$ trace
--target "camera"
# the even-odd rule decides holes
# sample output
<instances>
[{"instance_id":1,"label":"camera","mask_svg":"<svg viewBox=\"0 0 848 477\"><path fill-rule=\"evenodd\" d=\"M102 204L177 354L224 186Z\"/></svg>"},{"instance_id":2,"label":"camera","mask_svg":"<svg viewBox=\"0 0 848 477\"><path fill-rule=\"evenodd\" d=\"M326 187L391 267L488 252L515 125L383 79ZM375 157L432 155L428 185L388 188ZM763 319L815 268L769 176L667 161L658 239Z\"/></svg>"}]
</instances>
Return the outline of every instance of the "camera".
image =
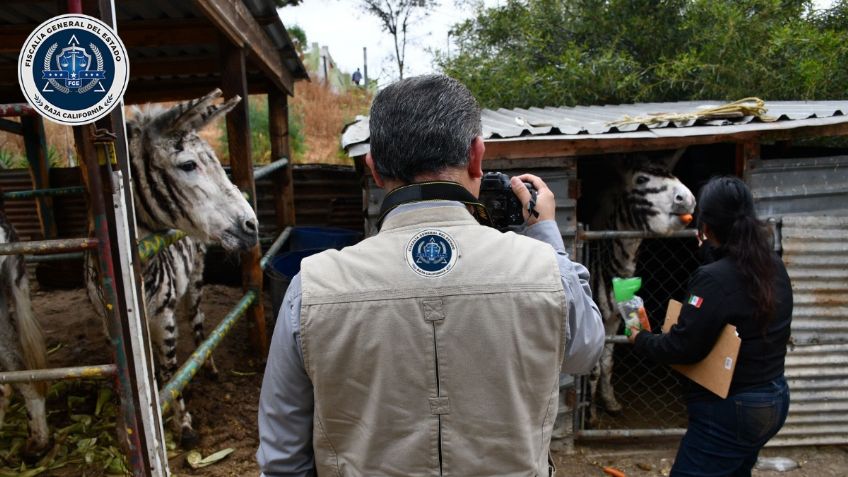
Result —
<instances>
[{"instance_id":1,"label":"camera","mask_svg":"<svg viewBox=\"0 0 848 477\"><path fill-rule=\"evenodd\" d=\"M524 208L519 200L512 190L509 176L499 172L488 172L482 177L479 200L486 208L490 216L494 228L503 231L514 229L524 224L525 220L523 214ZM532 199L532 204L535 204L536 190L529 182L523 182L531 193Z\"/></svg>"}]
</instances>

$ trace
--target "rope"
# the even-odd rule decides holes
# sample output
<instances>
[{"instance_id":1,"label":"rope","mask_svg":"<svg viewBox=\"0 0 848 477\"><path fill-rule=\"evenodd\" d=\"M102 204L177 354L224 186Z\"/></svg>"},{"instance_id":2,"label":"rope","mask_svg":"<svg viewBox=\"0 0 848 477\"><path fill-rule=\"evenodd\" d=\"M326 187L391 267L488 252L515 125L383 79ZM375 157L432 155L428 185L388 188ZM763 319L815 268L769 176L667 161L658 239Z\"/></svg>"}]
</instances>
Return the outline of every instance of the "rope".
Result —
<instances>
[{"instance_id":1,"label":"rope","mask_svg":"<svg viewBox=\"0 0 848 477\"><path fill-rule=\"evenodd\" d=\"M763 100L754 96L716 107L700 109L696 111L683 113L659 113L640 116L633 116L625 115L622 119L607 123L607 126L618 126L630 124L655 124L667 122L675 122L695 120L705 120L735 118L747 116L754 116L764 122L770 122L777 121L776 117L767 115L767 109Z\"/></svg>"}]
</instances>

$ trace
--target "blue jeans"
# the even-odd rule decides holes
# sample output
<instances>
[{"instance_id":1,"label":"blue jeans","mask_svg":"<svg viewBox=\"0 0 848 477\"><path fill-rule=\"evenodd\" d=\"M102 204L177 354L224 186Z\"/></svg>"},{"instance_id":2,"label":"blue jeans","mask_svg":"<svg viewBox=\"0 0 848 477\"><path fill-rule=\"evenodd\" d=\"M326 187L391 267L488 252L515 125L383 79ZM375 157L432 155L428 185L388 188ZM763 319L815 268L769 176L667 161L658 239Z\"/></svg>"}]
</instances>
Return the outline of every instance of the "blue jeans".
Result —
<instances>
[{"instance_id":1,"label":"blue jeans","mask_svg":"<svg viewBox=\"0 0 848 477\"><path fill-rule=\"evenodd\" d=\"M750 477L752 468L756 463L759 451L781 428L786 419L789 405L789 391L785 378L781 376L769 383L744 390L723 400L694 401L688 404L688 428L681 442L670 477Z\"/></svg>"}]
</instances>

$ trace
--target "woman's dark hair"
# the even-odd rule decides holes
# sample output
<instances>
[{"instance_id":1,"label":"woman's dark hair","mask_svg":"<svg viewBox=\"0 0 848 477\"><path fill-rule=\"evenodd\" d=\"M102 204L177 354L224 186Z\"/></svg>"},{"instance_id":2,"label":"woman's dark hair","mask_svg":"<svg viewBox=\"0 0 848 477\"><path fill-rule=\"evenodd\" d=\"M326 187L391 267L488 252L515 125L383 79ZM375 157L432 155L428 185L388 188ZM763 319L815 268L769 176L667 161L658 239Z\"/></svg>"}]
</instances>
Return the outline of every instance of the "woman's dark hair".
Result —
<instances>
[{"instance_id":1,"label":"woman's dark hair","mask_svg":"<svg viewBox=\"0 0 848 477\"><path fill-rule=\"evenodd\" d=\"M755 307L754 319L764 331L774 313L776 300L773 282L775 266L772 248L769 243L769 234L766 225L756 217L752 194L744 182L737 177L713 177L701 190L699 195L697 221L699 230L703 229L704 224L708 225L711 233L720 244L719 248L735 261L746 285L749 297L754 301Z\"/></svg>"}]
</instances>

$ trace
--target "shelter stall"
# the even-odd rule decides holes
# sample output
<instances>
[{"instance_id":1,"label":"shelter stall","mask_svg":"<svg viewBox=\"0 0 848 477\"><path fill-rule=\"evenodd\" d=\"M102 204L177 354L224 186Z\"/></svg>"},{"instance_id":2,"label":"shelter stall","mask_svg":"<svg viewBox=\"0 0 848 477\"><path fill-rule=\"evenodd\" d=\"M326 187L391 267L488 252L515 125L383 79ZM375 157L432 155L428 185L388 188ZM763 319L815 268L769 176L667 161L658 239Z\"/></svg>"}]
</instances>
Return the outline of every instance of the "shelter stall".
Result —
<instances>
[{"instance_id":1,"label":"shelter stall","mask_svg":"<svg viewBox=\"0 0 848 477\"><path fill-rule=\"evenodd\" d=\"M793 393L788 422L769 445L838 444L848 443L848 380L843 370L848 354L848 251L844 239L848 230L848 141L822 139L848 136L848 101L766 101L768 121L751 113L702 118L690 115L659 121L655 115L694 113L717 101L544 108L483 110L482 118L486 152L483 169L535 173L547 181L557 198L557 218L561 232L576 259L588 264L607 248L603 240L619 237L643 237L636 273L646 281L642 291L651 316L662 317L668 298L682 299L687 278L698 265L694 230L688 229L666 238L631 232L587 230L584 225L595 211L597 203L589 198L617 157L686 150L673 172L695 193L713 175L737 175L751 186L759 216L772 224L776 249L781 252L792 280L795 297L792 336L785 369ZM613 384L625 410L618 416L603 415L598 424L590 429L585 416L590 402L586 376L577 377L574 387L571 378L564 376L558 435L581 439L679 436L684 432L685 412L676 375L633 354L624 336L609 336L607 341L616 344ZM374 233L374 222L383 194L368 176L363 160L368 148L368 118L350 124L342 134L342 145L359 166L368 213L365 230Z\"/></svg>"},{"instance_id":2,"label":"shelter stall","mask_svg":"<svg viewBox=\"0 0 848 477\"><path fill-rule=\"evenodd\" d=\"M272 256L288 235L282 229L295 224L291 167L287 167L289 154L287 96L293 94L293 81L309 78L276 11L278 2L270 0L201 0L186 2L159 0L72 0L64 1L6 1L0 14L0 118L0 130L24 135L33 186L38 190L6 199L35 198L42 238L60 237L52 197L62 193L51 187L43 122L24 102L17 80L18 53L29 33L54 15L80 12L97 18L114 27L127 47L131 64L129 86L123 101L127 104L194 99L220 87L228 98L239 94L244 100L227 115L227 136L233 180L256 210L255 178L270 177L274 180L275 228L279 236L268 252ZM160 394L156 392L144 307L141 302L139 264L154 242L153 250L179 238L180 233L167 233L135 246L136 236L123 108L119 107L97 123L73 128L89 212L96 233L94 238L50 241L3 248L2 253L43 253L48 245L55 251L92 250L97 252L110 316L110 337L115 346L116 363L82 369L0 373L0 382L38 381L85 376L113 377L121 399L121 440L134 476L169 476L160 408L166 409L237 318L246 313L252 318L257 355L264 355L267 344L262 303L262 254L258 246L241 256L244 297ZM268 94L272 164L254 171L251 160L248 94Z\"/></svg>"}]
</instances>

